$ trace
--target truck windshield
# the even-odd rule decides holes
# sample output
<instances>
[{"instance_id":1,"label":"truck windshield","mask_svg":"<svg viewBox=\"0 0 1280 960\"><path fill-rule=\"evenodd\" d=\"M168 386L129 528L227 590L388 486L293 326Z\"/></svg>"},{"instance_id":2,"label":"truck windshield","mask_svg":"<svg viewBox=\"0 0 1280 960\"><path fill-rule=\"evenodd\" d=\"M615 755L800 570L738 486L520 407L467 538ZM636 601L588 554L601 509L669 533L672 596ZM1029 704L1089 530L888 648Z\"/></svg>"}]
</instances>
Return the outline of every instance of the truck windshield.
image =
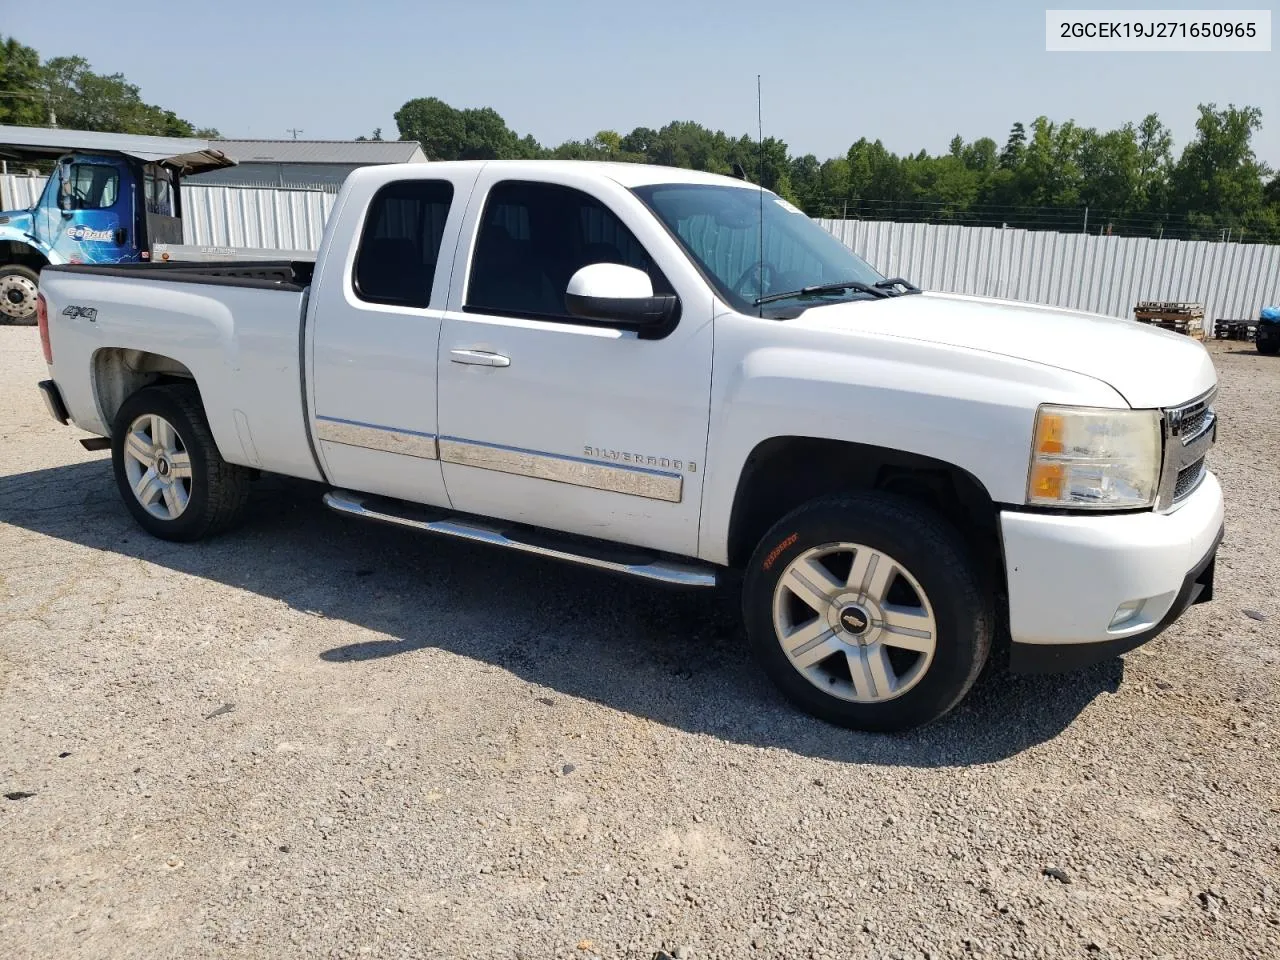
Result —
<instances>
[{"instance_id":1,"label":"truck windshield","mask_svg":"<svg viewBox=\"0 0 1280 960\"><path fill-rule=\"evenodd\" d=\"M662 184L634 187L633 191L673 233L725 300L740 312L755 313L760 298L791 306L874 296L858 288L872 286L885 278L797 208L771 192L763 193L763 221L760 192L757 188L698 184ZM764 255L760 257L760 241L763 233ZM778 296L794 291L794 299Z\"/></svg>"}]
</instances>

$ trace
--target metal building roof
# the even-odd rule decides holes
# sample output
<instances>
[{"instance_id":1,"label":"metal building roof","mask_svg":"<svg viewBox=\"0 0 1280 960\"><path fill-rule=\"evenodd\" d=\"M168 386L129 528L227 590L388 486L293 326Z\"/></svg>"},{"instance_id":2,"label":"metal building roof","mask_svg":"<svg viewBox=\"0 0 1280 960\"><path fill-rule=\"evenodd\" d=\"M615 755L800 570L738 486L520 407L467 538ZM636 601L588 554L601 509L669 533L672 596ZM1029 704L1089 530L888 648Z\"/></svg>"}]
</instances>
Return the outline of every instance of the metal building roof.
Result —
<instances>
[{"instance_id":1,"label":"metal building roof","mask_svg":"<svg viewBox=\"0 0 1280 960\"><path fill-rule=\"evenodd\" d=\"M38 157L55 158L70 151L117 153L176 168L186 174L215 169L232 165L236 162L206 139L147 136L51 128L0 125L0 158L27 159Z\"/></svg>"},{"instance_id":2,"label":"metal building roof","mask_svg":"<svg viewBox=\"0 0 1280 960\"><path fill-rule=\"evenodd\" d=\"M258 162L361 165L426 161L426 157L417 141L343 141L321 140L254 140L218 139L211 142L241 164Z\"/></svg>"}]
</instances>

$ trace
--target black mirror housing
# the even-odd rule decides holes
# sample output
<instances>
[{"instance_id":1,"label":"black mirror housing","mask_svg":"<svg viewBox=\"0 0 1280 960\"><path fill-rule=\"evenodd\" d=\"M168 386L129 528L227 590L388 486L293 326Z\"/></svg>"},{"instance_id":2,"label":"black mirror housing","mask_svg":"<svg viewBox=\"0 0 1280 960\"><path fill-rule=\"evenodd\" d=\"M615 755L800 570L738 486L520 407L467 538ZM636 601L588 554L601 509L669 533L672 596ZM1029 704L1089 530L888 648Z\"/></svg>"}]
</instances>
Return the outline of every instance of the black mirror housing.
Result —
<instances>
[{"instance_id":1,"label":"black mirror housing","mask_svg":"<svg viewBox=\"0 0 1280 960\"><path fill-rule=\"evenodd\" d=\"M616 323L636 328L662 326L672 323L678 308L678 298L673 295L659 295L635 298L594 297L568 293L565 298L566 307L570 315L589 320Z\"/></svg>"}]
</instances>

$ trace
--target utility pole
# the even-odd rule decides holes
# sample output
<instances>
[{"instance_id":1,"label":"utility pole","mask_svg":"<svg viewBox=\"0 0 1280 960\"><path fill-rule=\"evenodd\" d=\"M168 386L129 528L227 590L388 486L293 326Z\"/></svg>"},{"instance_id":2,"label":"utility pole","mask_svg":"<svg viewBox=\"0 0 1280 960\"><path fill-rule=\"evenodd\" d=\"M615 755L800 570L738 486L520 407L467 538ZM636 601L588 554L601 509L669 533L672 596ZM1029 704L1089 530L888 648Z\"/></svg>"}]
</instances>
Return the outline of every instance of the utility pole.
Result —
<instances>
[{"instance_id":1,"label":"utility pole","mask_svg":"<svg viewBox=\"0 0 1280 960\"><path fill-rule=\"evenodd\" d=\"M293 140L297 139L298 134L305 131L300 128L287 128L287 132L290 132Z\"/></svg>"}]
</instances>

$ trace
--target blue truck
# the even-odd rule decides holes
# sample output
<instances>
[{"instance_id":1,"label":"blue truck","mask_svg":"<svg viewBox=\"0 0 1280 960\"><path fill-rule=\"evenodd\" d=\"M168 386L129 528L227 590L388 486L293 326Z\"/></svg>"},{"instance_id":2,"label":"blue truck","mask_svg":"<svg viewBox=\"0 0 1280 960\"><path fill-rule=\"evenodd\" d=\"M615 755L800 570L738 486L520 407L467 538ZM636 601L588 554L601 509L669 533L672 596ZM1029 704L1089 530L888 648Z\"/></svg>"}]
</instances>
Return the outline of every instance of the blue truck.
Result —
<instances>
[{"instance_id":1,"label":"blue truck","mask_svg":"<svg viewBox=\"0 0 1280 960\"><path fill-rule=\"evenodd\" d=\"M1257 350L1264 354L1275 354L1280 351L1280 305L1269 305L1261 308L1256 329L1255 341Z\"/></svg>"},{"instance_id":2,"label":"blue truck","mask_svg":"<svg viewBox=\"0 0 1280 960\"><path fill-rule=\"evenodd\" d=\"M184 176L235 164L234 160L202 139L155 137L0 125L0 159L9 161L53 160L53 170L38 199L30 209L0 212L0 323L35 324L39 272L47 265L132 263L149 260L153 245L183 243L181 181Z\"/></svg>"}]
</instances>

